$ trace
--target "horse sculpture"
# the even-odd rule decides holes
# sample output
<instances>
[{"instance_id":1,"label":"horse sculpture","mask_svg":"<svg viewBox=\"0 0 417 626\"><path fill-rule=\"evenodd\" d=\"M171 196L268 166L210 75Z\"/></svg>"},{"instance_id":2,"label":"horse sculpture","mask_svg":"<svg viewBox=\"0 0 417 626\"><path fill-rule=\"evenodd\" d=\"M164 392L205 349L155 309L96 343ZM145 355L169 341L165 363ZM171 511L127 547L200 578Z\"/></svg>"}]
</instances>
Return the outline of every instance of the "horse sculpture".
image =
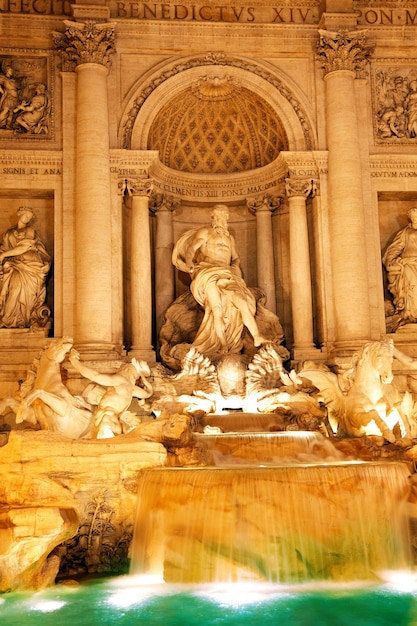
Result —
<instances>
[{"instance_id":1,"label":"horse sculpture","mask_svg":"<svg viewBox=\"0 0 417 626\"><path fill-rule=\"evenodd\" d=\"M124 363L116 373L102 373L80 362L78 353L73 349L73 340L67 337L55 339L45 348L29 370L27 379L21 386L18 395L0 401L0 415L8 406L16 415L16 423L27 422L37 425L43 430L52 430L72 439L83 437L96 438L104 438L111 437L134 428L135 422L134 416L128 409L133 397L138 398L141 403L153 393L152 387L147 378L151 374L147 362L132 359L131 363ZM72 366L83 376L91 381L80 396L71 393L62 380L61 365L68 355ZM134 384L137 380L141 381L144 387Z\"/></svg>"},{"instance_id":2,"label":"horse sculpture","mask_svg":"<svg viewBox=\"0 0 417 626\"><path fill-rule=\"evenodd\" d=\"M393 370L394 347L392 339L370 342L364 345L361 351L353 356L350 367L344 374L339 376L331 371L325 366L311 362L305 362L298 375L307 378L319 391L319 397L327 408L329 423L334 433L347 436L381 435L389 442L396 442L397 436L409 438L416 427L406 409L407 404L405 397L401 395L393 381ZM394 435L394 429L398 425L399 435Z\"/></svg>"},{"instance_id":3,"label":"horse sculpture","mask_svg":"<svg viewBox=\"0 0 417 626\"><path fill-rule=\"evenodd\" d=\"M0 412L4 412L5 407L9 407L16 413L16 423L27 422L39 425L42 430L52 430L71 438L78 438L86 435L92 426L93 418L93 407L86 402L82 397L72 395L62 380L61 365L73 345L72 339L66 337L53 340L34 361L28 372L27 379L23 382L17 395L0 401Z\"/></svg>"}]
</instances>

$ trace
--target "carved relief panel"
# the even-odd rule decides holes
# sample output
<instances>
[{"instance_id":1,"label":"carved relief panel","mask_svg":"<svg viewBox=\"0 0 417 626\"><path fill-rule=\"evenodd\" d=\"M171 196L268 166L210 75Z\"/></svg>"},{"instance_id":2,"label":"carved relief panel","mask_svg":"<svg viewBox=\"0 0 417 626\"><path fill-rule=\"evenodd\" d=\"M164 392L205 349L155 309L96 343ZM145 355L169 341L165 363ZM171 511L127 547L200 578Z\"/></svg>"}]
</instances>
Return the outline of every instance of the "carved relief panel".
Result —
<instances>
[{"instance_id":1,"label":"carved relief panel","mask_svg":"<svg viewBox=\"0 0 417 626\"><path fill-rule=\"evenodd\" d=\"M402 63L396 59L389 63L378 63L373 69L372 81L374 134L377 143L384 144L415 144L417 136L417 66Z\"/></svg>"},{"instance_id":2,"label":"carved relief panel","mask_svg":"<svg viewBox=\"0 0 417 626\"><path fill-rule=\"evenodd\" d=\"M51 139L53 134L52 95L52 77L49 67L49 60L47 56L40 56L29 50L11 54L2 49L0 53L0 140L17 139Z\"/></svg>"}]
</instances>

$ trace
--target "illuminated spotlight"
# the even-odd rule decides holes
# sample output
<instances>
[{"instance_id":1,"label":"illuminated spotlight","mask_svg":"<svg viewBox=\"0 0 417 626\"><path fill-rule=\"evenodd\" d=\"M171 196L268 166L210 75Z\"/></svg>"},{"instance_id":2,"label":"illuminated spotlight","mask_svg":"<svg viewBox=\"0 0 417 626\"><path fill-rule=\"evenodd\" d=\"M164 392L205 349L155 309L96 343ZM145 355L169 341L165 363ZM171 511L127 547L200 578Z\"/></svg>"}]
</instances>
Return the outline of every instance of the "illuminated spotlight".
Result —
<instances>
[{"instance_id":1,"label":"illuminated spotlight","mask_svg":"<svg viewBox=\"0 0 417 626\"><path fill-rule=\"evenodd\" d=\"M290 597L291 594L280 589L275 585L254 585L250 583L246 585L238 583L233 583L220 587L215 587L209 586L203 589L199 589L195 595L197 595L213 601L220 605L237 607L250 604L254 604L271 600L276 600L277 598Z\"/></svg>"},{"instance_id":2,"label":"illuminated spotlight","mask_svg":"<svg viewBox=\"0 0 417 626\"><path fill-rule=\"evenodd\" d=\"M161 585L166 583L158 577L154 576L142 576L126 577L124 581L115 582L112 586L116 588L110 592L111 594L106 601L107 604L117 607L126 608L130 606L139 604L156 595L161 591Z\"/></svg>"},{"instance_id":3,"label":"illuminated spotlight","mask_svg":"<svg viewBox=\"0 0 417 626\"><path fill-rule=\"evenodd\" d=\"M40 600L30 606L30 610L43 612L47 613L56 611L60 609L67 604L65 601L55 600Z\"/></svg>"},{"instance_id":4,"label":"illuminated spotlight","mask_svg":"<svg viewBox=\"0 0 417 626\"><path fill-rule=\"evenodd\" d=\"M417 592L417 573L407 570L389 570L378 573L380 578L386 582L386 586L394 591L406 593Z\"/></svg>"}]
</instances>

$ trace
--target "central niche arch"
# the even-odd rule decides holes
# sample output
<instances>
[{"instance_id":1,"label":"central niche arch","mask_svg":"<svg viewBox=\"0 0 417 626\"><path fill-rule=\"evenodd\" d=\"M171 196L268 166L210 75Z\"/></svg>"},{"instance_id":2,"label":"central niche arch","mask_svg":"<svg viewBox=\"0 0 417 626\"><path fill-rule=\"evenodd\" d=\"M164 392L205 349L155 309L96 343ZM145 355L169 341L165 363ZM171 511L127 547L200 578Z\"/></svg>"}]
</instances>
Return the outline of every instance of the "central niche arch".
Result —
<instances>
[{"instance_id":1,"label":"central niche arch","mask_svg":"<svg viewBox=\"0 0 417 626\"><path fill-rule=\"evenodd\" d=\"M260 95L245 87L234 77L204 76L189 86L165 104L156 116L151 125L148 137L148 149L159 151L160 161L169 168L183 172L203 174L223 174L247 171L262 167L274 161L283 150L288 150L288 138L279 118L273 109Z\"/></svg>"},{"instance_id":2,"label":"central niche arch","mask_svg":"<svg viewBox=\"0 0 417 626\"><path fill-rule=\"evenodd\" d=\"M290 78L274 67L267 67L249 60L210 54L167 62L145 80L133 87L125 104L125 113L121 119L120 135L124 148L134 150L158 150L163 164L173 171L204 174L241 172L260 168L274 161L281 151L308 151L316 149L317 143L309 110L309 105L301 91ZM246 145L242 133L247 139Z\"/></svg>"}]
</instances>

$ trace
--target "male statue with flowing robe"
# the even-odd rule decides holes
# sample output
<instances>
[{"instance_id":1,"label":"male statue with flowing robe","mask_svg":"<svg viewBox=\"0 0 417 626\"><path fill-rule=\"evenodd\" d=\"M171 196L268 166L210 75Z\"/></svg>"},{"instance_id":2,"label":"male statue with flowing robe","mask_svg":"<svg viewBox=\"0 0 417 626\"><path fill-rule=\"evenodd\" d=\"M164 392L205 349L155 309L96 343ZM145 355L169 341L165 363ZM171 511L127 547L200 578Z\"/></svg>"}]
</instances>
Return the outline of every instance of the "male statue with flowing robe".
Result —
<instances>
[{"instance_id":1,"label":"male statue with flowing robe","mask_svg":"<svg viewBox=\"0 0 417 626\"><path fill-rule=\"evenodd\" d=\"M188 231L178 240L173 252L173 263L177 268L190 274L191 280L190 289L195 299L204 310L204 317L192 345L203 354L226 353L238 353L242 347L242 333L244 326L250 331L256 347L268 342L261 334L255 319L256 307L255 297L245 284L240 269L240 260L236 250L235 241L228 229L228 208L220 203L213 208L211 226Z\"/></svg>"}]
</instances>

